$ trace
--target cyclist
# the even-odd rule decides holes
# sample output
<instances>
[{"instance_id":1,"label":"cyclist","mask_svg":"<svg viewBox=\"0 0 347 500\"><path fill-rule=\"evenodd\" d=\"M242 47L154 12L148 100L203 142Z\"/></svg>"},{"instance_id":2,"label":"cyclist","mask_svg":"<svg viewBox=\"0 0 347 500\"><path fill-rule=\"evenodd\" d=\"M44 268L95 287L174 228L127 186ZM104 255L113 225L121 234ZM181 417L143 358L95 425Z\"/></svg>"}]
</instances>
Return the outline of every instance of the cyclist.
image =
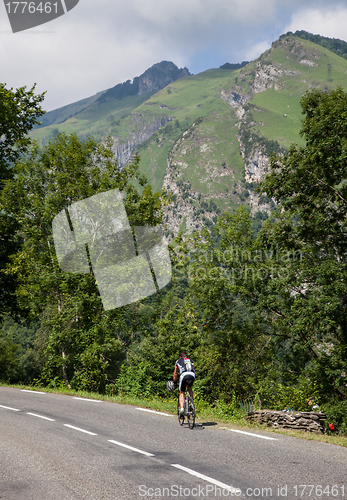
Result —
<instances>
[{"instance_id":1,"label":"cyclist","mask_svg":"<svg viewBox=\"0 0 347 500\"><path fill-rule=\"evenodd\" d=\"M180 390L179 400L180 408L180 412L184 414L184 393L187 387L190 396L193 400L193 393L192 388L195 378L195 369L193 361L190 359L185 351L181 351L179 354L180 358L176 361L175 366L173 378L174 383L177 384L177 378L180 373L179 391Z\"/></svg>"}]
</instances>

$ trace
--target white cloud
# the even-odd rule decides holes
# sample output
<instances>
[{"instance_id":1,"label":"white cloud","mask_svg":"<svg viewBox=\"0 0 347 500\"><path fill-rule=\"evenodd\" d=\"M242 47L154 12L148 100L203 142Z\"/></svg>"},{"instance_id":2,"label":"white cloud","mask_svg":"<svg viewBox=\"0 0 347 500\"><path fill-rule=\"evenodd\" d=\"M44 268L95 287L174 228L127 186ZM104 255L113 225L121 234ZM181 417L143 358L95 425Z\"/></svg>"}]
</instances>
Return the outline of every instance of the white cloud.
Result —
<instances>
[{"instance_id":1,"label":"white cloud","mask_svg":"<svg viewBox=\"0 0 347 500\"><path fill-rule=\"evenodd\" d=\"M180 67L186 66L194 72L226 62L240 62L258 57L281 34L288 30L303 29L334 37L347 38L344 34L347 25L346 9L317 8L317 0L292 0L289 7L285 0L118 0L82 0L70 12L46 25L22 33L12 34L3 3L0 4L0 43L1 81L15 87L37 83L37 91L48 90L45 105L46 109L52 109L89 96L140 74L153 64L162 60L171 60ZM297 11L305 2L306 10ZM285 26L290 17L292 22Z\"/></svg>"},{"instance_id":2,"label":"white cloud","mask_svg":"<svg viewBox=\"0 0 347 500\"><path fill-rule=\"evenodd\" d=\"M343 40L347 40L347 7L342 4L323 8L306 8L293 13L290 23L286 27L286 31L304 30L314 34L319 34L323 36L334 38L339 38Z\"/></svg>"},{"instance_id":3,"label":"white cloud","mask_svg":"<svg viewBox=\"0 0 347 500\"><path fill-rule=\"evenodd\" d=\"M245 53L245 60L251 61L259 57L260 55L271 47L271 41L261 41L263 42L259 42L252 46L247 49Z\"/></svg>"}]
</instances>

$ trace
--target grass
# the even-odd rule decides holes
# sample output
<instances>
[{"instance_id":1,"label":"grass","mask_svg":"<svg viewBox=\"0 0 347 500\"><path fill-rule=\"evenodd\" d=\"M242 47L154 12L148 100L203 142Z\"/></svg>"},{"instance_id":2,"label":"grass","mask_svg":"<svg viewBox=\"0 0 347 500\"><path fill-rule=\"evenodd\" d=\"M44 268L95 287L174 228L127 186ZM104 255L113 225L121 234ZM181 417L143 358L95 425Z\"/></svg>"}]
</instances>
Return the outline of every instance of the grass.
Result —
<instances>
[{"instance_id":1,"label":"grass","mask_svg":"<svg viewBox=\"0 0 347 500\"><path fill-rule=\"evenodd\" d=\"M207 199L212 199L221 210L232 210L237 207L238 197L233 194L235 181L239 183L244 176L244 167L237 138L236 115L229 109L226 112L206 117L189 130L188 134L184 136L182 141L173 149L171 163L178 166L176 172L178 181L190 182L192 189L201 194ZM181 166L183 162L186 166Z\"/></svg>"},{"instance_id":2,"label":"grass","mask_svg":"<svg viewBox=\"0 0 347 500\"><path fill-rule=\"evenodd\" d=\"M197 398L195 402L196 406L197 417L196 422L203 425L205 422L214 423L216 428L227 428L228 425L236 429L254 431L261 430L311 441L317 441L340 446L347 447L347 436L333 435L323 435L306 432L299 430L273 429L254 423L251 424L245 421L241 414L233 418L222 418L219 411ZM122 395L109 396L87 391L71 390L63 387L59 388L52 388L37 386L28 386L16 384L6 384L2 383L1 386L4 387L43 391L48 393L82 397L92 399L96 399L113 403L123 404L141 407L176 415L177 395L168 394L167 398L152 397L150 398L140 398L127 395Z\"/></svg>"},{"instance_id":3,"label":"grass","mask_svg":"<svg viewBox=\"0 0 347 500\"><path fill-rule=\"evenodd\" d=\"M317 88L322 89L341 87L347 91L347 61L328 50L306 40L294 38L295 43L300 43L307 52L307 56L298 57L295 53L283 49L282 45L276 47L264 54L261 59L263 63L270 62L292 71L292 75L284 75L278 79L279 90L271 88L255 95L250 102L259 109L252 112L257 123L252 128L268 139L277 141L288 150L291 143L304 145L304 141L299 134L301 127L302 116L300 102L301 98L308 88ZM246 81L250 82L252 77L252 68L254 71L254 62L247 67L247 76ZM313 67L300 64L300 59L307 59L312 61L317 65Z\"/></svg>"},{"instance_id":4,"label":"grass","mask_svg":"<svg viewBox=\"0 0 347 500\"><path fill-rule=\"evenodd\" d=\"M199 117L227 109L228 105L219 98L218 94L221 88L234 72L226 70L209 70L198 75L194 75L175 81L158 93L148 92L141 95L127 97L121 100L111 100L105 103L93 102L84 109L76 103L66 106L64 111L54 110L54 118L74 115L62 123L56 123L31 132L30 136L41 142L49 140L55 132L76 133L80 136L93 135L100 140L106 133L125 140L142 128L141 124L143 120L150 122L155 118L161 118L165 116L179 118L181 122L187 119L190 125ZM141 119L138 124L131 113L135 110L137 115L141 115ZM82 101L88 104L88 98Z\"/></svg>"},{"instance_id":5,"label":"grass","mask_svg":"<svg viewBox=\"0 0 347 500\"><path fill-rule=\"evenodd\" d=\"M79 136L93 135L97 140L108 134L117 135L122 132L121 122L136 108L146 100L150 94L144 94L140 96L133 96L125 98L121 100L115 100L103 103L95 102L82 111L71 117L62 123L59 124L55 123L46 127L32 131L29 135L40 142L46 141L52 138L54 133L59 132L64 132L68 134L75 133Z\"/></svg>"},{"instance_id":6,"label":"grass","mask_svg":"<svg viewBox=\"0 0 347 500\"><path fill-rule=\"evenodd\" d=\"M291 143L295 143L303 146L305 142L299 134L302 124L302 118L300 102L301 97L288 91L277 91L272 88L256 95L252 100L252 104L256 105L256 109L252 111L257 124L253 129L258 131L263 136L270 140L277 141L288 150Z\"/></svg>"}]
</instances>

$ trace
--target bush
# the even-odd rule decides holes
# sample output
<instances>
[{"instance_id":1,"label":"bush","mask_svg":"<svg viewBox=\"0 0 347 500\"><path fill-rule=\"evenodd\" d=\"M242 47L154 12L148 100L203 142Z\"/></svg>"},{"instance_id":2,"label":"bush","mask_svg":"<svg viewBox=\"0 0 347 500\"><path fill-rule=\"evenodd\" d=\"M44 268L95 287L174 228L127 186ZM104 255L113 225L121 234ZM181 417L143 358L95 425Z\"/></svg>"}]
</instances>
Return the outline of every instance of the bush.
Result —
<instances>
[{"instance_id":1,"label":"bush","mask_svg":"<svg viewBox=\"0 0 347 500\"><path fill-rule=\"evenodd\" d=\"M300 380L297 386L271 383L266 384L259 392L261 399L262 408L274 410L292 409L298 411L311 411L312 407L308 403L308 399L313 398L314 400L314 392L312 388L312 384L305 380Z\"/></svg>"},{"instance_id":2,"label":"bush","mask_svg":"<svg viewBox=\"0 0 347 500\"><path fill-rule=\"evenodd\" d=\"M215 411L221 418L226 419L240 419L244 417L245 413L240 407L240 403L234 391L232 394L231 402L227 403L223 400L217 400L214 406Z\"/></svg>"},{"instance_id":3,"label":"bush","mask_svg":"<svg viewBox=\"0 0 347 500\"><path fill-rule=\"evenodd\" d=\"M329 423L333 422L341 434L347 434L347 401L339 401L337 402L329 403L321 406L321 411L327 415L326 427Z\"/></svg>"},{"instance_id":4,"label":"bush","mask_svg":"<svg viewBox=\"0 0 347 500\"><path fill-rule=\"evenodd\" d=\"M154 384L150 374L152 370L149 363L141 362L135 368L130 366L122 365L120 373L115 384L117 391L120 395L129 395L134 397L145 398L154 394Z\"/></svg>"}]
</instances>

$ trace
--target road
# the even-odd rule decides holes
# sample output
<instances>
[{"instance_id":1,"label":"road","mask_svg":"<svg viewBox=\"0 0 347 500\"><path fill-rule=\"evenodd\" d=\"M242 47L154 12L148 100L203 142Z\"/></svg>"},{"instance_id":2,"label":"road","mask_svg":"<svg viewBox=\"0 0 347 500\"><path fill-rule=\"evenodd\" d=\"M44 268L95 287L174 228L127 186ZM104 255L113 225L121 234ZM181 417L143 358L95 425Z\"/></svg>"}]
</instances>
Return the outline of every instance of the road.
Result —
<instances>
[{"instance_id":1,"label":"road","mask_svg":"<svg viewBox=\"0 0 347 500\"><path fill-rule=\"evenodd\" d=\"M290 499L305 498L309 500L347 497L347 449L319 442L309 441L264 431L244 433L218 428L211 422L198 423L197 428L180 427L175 417L139 409L132 406L19 389L0 387L0 500L103 500L165 498L211 498Z\"/></svg>"}]
</instances>

